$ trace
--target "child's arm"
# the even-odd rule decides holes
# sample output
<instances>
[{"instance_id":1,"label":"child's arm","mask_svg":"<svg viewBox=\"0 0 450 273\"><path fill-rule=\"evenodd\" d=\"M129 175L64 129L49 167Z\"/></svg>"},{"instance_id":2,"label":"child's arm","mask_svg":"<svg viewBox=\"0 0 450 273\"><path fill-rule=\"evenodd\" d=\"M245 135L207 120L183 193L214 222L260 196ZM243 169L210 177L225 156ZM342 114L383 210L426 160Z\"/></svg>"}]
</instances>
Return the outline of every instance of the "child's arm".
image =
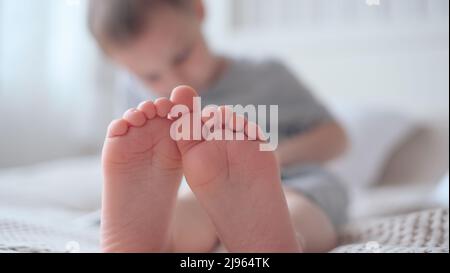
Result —
<instances>
[{"instance_id":1,"label":"child's arm","mask_svg":"<svg viewBox=\"0 0 450 273\"><path fill-rule=\"evenodd\" d=\"M305 133L299 134L280 144L277 153L281 166L282 167L288 167L292 165L305 164L319 164L324 163L341 155L345 150L347 146L347 138L344 130L339 123L332 121L318 126L315 128Z\"/></svg>"}]
</instances>

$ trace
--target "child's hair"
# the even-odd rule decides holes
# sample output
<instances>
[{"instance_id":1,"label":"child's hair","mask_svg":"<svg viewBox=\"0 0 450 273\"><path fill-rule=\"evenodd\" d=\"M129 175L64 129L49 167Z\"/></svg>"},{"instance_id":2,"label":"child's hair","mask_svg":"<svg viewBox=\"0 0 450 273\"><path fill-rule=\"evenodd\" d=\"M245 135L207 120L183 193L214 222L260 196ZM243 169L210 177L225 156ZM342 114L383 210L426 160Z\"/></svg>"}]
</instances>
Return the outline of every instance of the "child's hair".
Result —
<instances>
[{"instance_id":1,"label":"child's hair","mask_svg":"<svg viewBox=\"0 0 450 273\"><path fill-rule=\"evenodd\" d=\"M132 40L141 34L146 28L151 16L156 13L158 9L164 6L172 7L184 11L189 10L191 6L190 0L90 0L88 10L88 26L90 31L102 48L106 51L106 46L111 44L118 45L122 45Z\"/></svg>"}]
</instances>

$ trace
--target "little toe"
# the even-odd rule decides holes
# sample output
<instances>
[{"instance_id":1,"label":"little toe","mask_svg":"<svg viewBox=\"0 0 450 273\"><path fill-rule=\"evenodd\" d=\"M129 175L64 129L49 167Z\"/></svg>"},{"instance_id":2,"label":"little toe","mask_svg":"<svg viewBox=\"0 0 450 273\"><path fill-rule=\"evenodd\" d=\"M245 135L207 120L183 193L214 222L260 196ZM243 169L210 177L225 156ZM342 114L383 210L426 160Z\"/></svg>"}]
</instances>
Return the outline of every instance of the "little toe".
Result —
<instances>
[{"instance_id":1,"label":"little toe","mask_svg":"<svg viewBox=\"0 0 450 273\"><path fill-rule=\"evenodd\" d=\"M119 120L114 120L109 126L108 130L107 137L111 138L116 137L122 136L126 134L128 132L128 128L129 126L128 122L123 119L117 119Z\"/></svg>"}]
</instances>

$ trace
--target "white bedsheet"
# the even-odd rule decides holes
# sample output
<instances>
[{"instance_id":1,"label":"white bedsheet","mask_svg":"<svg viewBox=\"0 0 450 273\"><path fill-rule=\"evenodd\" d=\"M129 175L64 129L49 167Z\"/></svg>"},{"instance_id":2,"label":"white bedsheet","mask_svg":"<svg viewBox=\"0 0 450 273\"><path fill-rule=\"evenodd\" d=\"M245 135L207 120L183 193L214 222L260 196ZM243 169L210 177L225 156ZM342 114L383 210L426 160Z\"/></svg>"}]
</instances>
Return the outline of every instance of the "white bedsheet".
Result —
<instances>
[{"instance_id":1,"label":"white bedsheet","mask_svg":"<svg viewBox=\"0 0 450 273\"><path fill-rule=\"evenodd\" d=\"M101 180L100 166L98 158L88 157L61 161L0 172L0 251L13 252L66 252L71 251L94 252L99 251L99 237L98 212L100 208ZM433 215L439 214L439 223L433 226L417 225L416 231L426 236L438 230L447 230L444 240L435 240L436 244L427 245L407 244L398 244L394 241L386 241L385 238L392 238L396 236L388 236L389 232L398 236L402 235L394 230L389 230L389 225L383 230L379 230L379 239L369 232L384 223L407 223L406 219L430 219L428 212L401 218L383 218L383 216L424 209L430 207L426 192L432 189L405 186L362 190L353 192L352 222L342 233L343 245L334 252L364 252L371 251L371 242L375 240L379 244L388 244L380 246L381 251L398 252L433 252L448 251L448 210L434 210ZM361 224L361 220L371 219L365 224Z\"/></svg>"}]
</instances>

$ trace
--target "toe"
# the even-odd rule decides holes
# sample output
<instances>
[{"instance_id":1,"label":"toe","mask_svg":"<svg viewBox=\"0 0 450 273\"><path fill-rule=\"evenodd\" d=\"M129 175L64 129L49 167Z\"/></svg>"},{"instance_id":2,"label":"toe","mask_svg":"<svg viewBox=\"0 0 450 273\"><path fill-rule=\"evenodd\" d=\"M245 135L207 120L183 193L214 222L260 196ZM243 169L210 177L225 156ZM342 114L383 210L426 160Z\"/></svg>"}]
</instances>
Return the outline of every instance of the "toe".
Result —
<instances>
[{"instance_id":1,"label":"toe","mask_svg":"<svg viewBox=\"0 0 450 273\"><path fill-rule=\"evenodd\" d=\"M157 114L156 112L156 108L153 102L151 101L147 101L142 103L141 103L138 108L138 110L142 111L149 120L151 120L155 118Z\"/></svg>"},{"instance_id":2,"label":"toe","mask_svg":"<svg viewBox=\"0 0 450 273\"><path fill-rule=\"evenodd\" d=\"M172 91L171 97L171 101L176 105L183 105L187 106L192 112L193 108L193 98L194 98L199 96L196 91L192 88L188 86L180 86L176 88Z\"/></svg>"},{"instance_id":3,"label":"toe","mask_svg":"<svg viewBox=\"0 0 450 273\"><path fill-rule=\"evenodd\" d=\"M165 98L160 98L156 100L154 104L155 104L156 110L157 115L162 118L166 118L170 112L173 106L173 104L169 99Z\"/></svg>"},{"instance_id":4,"label":"toe","mask_svg":"<svg viewBox=\"0 0 450 273\"><path fill-rule=\"evenodd\" d=\"M219 108L219 112L221 121L224 126L225 128L232 119L233 115L233 109L227 106L220 106Z\"/></svg>"},{"instance_id":5,"label":"toe","mask_svg":"<svg viewBox=\"0 0 450 273\"><path fill-rule=\"evenodd\" d=\"M267 139L261 128L256 123L249 121L248 120L245 126L245 133L249 140L257 141L256 140L262 141L266 141Z\"/></svg>"},{"instance_id":6,"label":"toe","mask_svg":"<svg viewBox=\"0 0 450 273\"><path fill-rule=\"evenodd\" d=\"M219 114L219 109L217 106L209 105L210 106L206 106L202 111L202 115L201 113L203 123L207 123L209 121L213 118L217 121L215 122L219 122L218 112Z\"/></svg>"},{"instance_id":7,"label":"toe","mask_svg":"<svg viewBox=\"0 0 450 273\"><path fill-rule=\"evenodd\" d=\"M202 117L203 128L202 129L202 135L206 137L211 131L214 127L215 131L217 129L222 129L223 125L219 109L217 106L216 106L211 105L204 108L201 115Z\"/></svg>"},{"instance_id":8,"label":"toe","mask_svg":"<svg viewBox=\"0 0 450 273\"><path fill-rule=\"evenodd\" d=\"M234 132L243 132L247 123L245 117L237 114L233 111L233 109L227 106L221 106L219 108L221 116L220 117L222 120L223 127L226 129L230 129Z\"/></svg>"},{"instance_id":9,"label":"toe","mask_svg":"<svg viewBox=\"0 0 450 273\"><path fill-rule=\"evenodd\" d=\"M145 115L143 112L136 109L130 109L124 114L123 119L127 121L131 126L136 127L141 127L145 124L147 120Z\"/></svg>"},{"instance_id":10,"label":"toe","mask_svg":"<svg viewBox=\"0 0 450 273\"><path fill-rule=\"evenodd\" d=\"M247 126L247 121L244 116L238 115L235 113L233 113L233 115L229 122L228 123L228 128L234 131L235 132L243 132L245 129L246 124Z\"/></svg>"},{"instance_id":11,"label":"toe","mask_svg":"<svg viewBox=\"0 0 450 273\"><path fill-rule=\"evenodd\" d=\"M128 130L128 126L129 126L128 122L122 119L119 119L114 121L109 125L107 137L109 137L109 138L122 136L126 134Z\"/></svg>"}]
</instances>

